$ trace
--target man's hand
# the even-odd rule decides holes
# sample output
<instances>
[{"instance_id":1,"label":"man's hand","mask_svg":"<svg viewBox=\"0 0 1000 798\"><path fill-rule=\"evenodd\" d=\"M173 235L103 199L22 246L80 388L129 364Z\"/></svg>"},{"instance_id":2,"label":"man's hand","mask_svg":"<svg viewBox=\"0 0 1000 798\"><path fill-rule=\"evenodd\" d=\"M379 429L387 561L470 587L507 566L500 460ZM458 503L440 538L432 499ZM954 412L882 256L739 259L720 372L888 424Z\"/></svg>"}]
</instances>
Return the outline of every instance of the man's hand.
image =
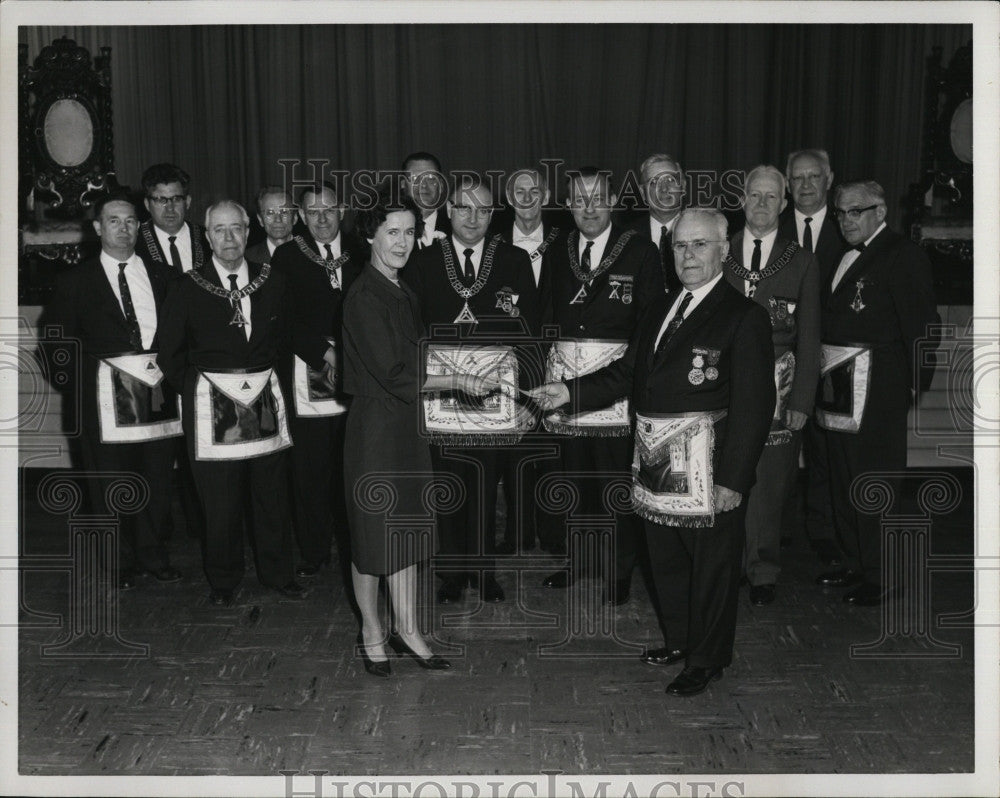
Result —
<instances>
[{"instance_id":1,"label":"man's hand","mask_svg":"<svg viewBox=\"0 0 1000 798\"><path fill-rule=\"evenodd\" d=\"M785 422L786 426L789 430L796 431L801 430L805 424L808 418L807 414L795 410L787 409L785 413Z\"/></svg>"},{"instance_id":2,"label":"man's hand","mask_svg":"<svg viewBox=\"0 0 1000 798\"><path fill-rule=\"evenodd\" d=\"M740 505L742 498L742 494L720 485L713 486L713 499L714 509L716 513L730 511L736 508Z\"/></svg>"},{"instance_id":3,"label":"man's hand","mask_svg":"<svg viewBox=\"0 0 1000 798\"><path fill-rule=\"evenodd\" d=\"M333 365L328 362L323 369L323 376L325 381L330 388L336 390L337 387L336 382L336 377L337 375L336 370Z\"/></svg>"},{"instance_id":4,"label":"man's hand","mask_svg":"<svg viewBox=\"0 0 1000 798\"><path fill-rule=\"evenodd\" d=\"M541 409L546 411L553 410L569 402L570 398L569 392L567 387L562 381L547 383L527 391L527 394L538 404Z\"/></svg>"},{"instance_id":5,"label":"man's hand","mask_svg":"<svg viewBox=\"0 0 1000 798\"><path fill-rule=\"evenodd\" d=\"M456 375L456 387L460 390L472 396L481 397L487 395L501 387L501 382L494 370L484 375L466 374Z\"/></svg>"}]
</instances>

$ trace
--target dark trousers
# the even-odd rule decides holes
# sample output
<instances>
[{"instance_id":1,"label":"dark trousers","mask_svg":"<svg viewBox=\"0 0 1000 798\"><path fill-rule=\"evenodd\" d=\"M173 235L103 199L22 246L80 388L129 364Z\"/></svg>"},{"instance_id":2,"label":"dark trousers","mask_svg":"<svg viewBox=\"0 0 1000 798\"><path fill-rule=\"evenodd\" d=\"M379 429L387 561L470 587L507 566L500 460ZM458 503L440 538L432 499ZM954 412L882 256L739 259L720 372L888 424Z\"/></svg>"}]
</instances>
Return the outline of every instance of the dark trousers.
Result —
<instances>
[{"instance_id":1,"label":"dark trousers","mask_svg":"<svg viewBox=\"0 0 1000 798\"><path fill-rule=\"evenodd\" d=\"M833 515L839 545L845 556L844 564L848 568L862 573L866 581L876 584L882 583L882 521L880 515L859 512L851 500L851 484L858 477L865 474L874 474L886 483L894 496L898 496L901 480L898 474L906 468L906 428L904 414L902 423L870 423L857 434L826 431L826 437L831 483Z\"/></svg>"},{"instance_id":2,"label":"dark trousers","mask_svg":"<svg viewBox=\"0 0 1000 798\"><path fill-rule=\"evenodd\" d=\"M176 447L173 454L177 465L176 475L177 481L177 490L185 522L187 536L199 540L204 540L205 530L205 521L201 503L195 482L184 438L180 437L175 440Z\"/></svg>"},{"instance_id":3,"label":"dark trousers","mask_svg":"<svg viewBox=\"0 0 1000 798\"><path fill-rule=\"evenodd\" d=\"M95 513L109 513L105 497L105 493L115 473L128 472L137 474L147 485L149 498L146 506L136 514L119 514L119 568L161 569L170 563L166 543L168 537L172 488L172 471L175 442L173 438L133 443L103 444L94 434L83 434L81 444L84 466L88 471L107 474L107 478L90 480L92 508Z\"/></svg>"},{"instance_id":4,"label":"dark trousers","mask_svg":"<svg viewBox=\"0 0 1000 798\"><path fill-rule=\"evenodd\" d=\"M696 667L725 667L731 663L735 636L746 506L745 499L736 510L717 515L713 527L696 529L660 525L645 521L645 533L653 580L656 608L667 647L688 650L687 664Z\"/></svg>"},{"instance_id":5,"label":"dark trousers","mask_svg":"<svg viewBox=\"0 0 1000 798\"><path fill-rule=\"evenodd\" d=\"M507 544L516 548L519 542L523 549L531 549L534 545L537 533L535 488L539 480L540 468L539 460L533 458L535 453L516 447L497 450L504 487L506 510L506 525L503 538Z\"/></svg>"},{"instance_id":6,"label":"dark trousers","mask_svg":"<svg viewBox=\"0 0 1000 798\"><path fill-rule=\"evenodd\" d=\"M301 556L307 564L318 565L329 558L335 525L346 528L346 507L344 493L343 458L347 413L334 416L320 417L298 417L290 414L290 431L294 444L290 452L296 539Z\"/></svg>"},{"instance_id":7,"label":"dark trousers","mask_svg":"<svg viewBox=\"0 0 1000 798\"><path fill-rule=\"evenodd\" d=\"M751 585L775 584L780 570L780 545L784 514L788 498L797 474L797 465L799 446L799 435L794 433L791 441L777 445L765 446L757 465L755 485L746 501L746 533L745 568L747 577Z\"/></svg>"},{"instance_id":8,"label":"dark trousers","mask_svg":"<svg viewBox=\"0 0 1000 798\"><path fill-rule=\"evenodd\" d=\"M806 498L806 529L808 538L814 549L821 540L828 545L836 545L836 539L831 502L832 498L829 469L829 458L825 431L810 417L803 429L803 443L807 475Z\"/></svg>"},{"instance_id":9,"label":"dark trousers","mask_svg":"<svg viewBox=\"0 0 1000 798\"><path fill-rule=\"evenodd\" d=\"M501 469L500 449L461 447L446 447L431 445L432 466L437 473L453 475L461 483L463 495L454 511L438 513L439 549L436 565L439 577L461 581L470 578L480 571L493 572L494 565L498 487Z\"/></svg>"},{"instance_id":10,"label":"dark trousers","mask_svg":"<svg viewBox=\"0 0 1000 798\"><path fill-rule=\"evenodd\" d=\"M289 520L288 479L288 459L287 450L243 460L219 461L192 461L192 470L198 485L206 521L206 535L203 547L204 568L210 586L216 590L231 590L238 586L244 573L244 520L248 495L252 522L246 525L252 532L258 580L267 587L280 587L293 580L292 544Z\"/></svg>"},{"instance_id":11,"label":"dark trousers","mask_svg":"<svg viewBox=\"0 0 1000 798\"><path fill-rule=\"evenodd\" d=\"M614 518L614 574L594 574L606 578L612 576L617 581L629 581L636 561L637 543L640 528L638 519L631 513L618 513L608 505L608 496L603 487L616 478L631 481L632 437L588 437L566 436L562 443L563 467L579 491L579 505L572 513L602 518ZM594 474L596 480L581 475Z\"/></svg>"}]
</instances>

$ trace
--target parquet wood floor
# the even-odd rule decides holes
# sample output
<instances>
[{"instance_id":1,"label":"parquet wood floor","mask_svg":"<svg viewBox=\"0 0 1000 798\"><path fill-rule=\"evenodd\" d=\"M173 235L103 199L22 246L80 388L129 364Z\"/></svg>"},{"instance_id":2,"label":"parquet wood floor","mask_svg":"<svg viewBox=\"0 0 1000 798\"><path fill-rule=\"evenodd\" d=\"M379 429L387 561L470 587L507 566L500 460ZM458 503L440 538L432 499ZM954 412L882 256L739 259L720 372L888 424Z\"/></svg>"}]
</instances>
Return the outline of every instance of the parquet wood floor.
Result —
<instances>
[{"instance_id":1,"label":"parquet wood floor","mask_svg":"<svg viewBox=\"0 0 1000 798\"><path fill-rule=\"evenodd\" d=\"M680 669L647 667L636 658L643 645L661 645L656 620L638 573L629 603L598 619L594 582L579 583L567 593L540 588L541 577L557 562L539 554L505 560L498 577L509 598L503 604L484 606L468 590L462 605L432 608L437 650L452 659L452 672L426 673L410 660L393 660L391 679L367 676L354 650L358 625L337 567L322 571L305 600L293 601L264 590L255 579L248 550L248 572L232 609L210 607L198 547L180 529L170 543L173 560L186 576L179 584L160 585L147 578L120 598L119 627L123 640L149 645L148 655L124 659L60 659L42 655L42 647L67 638L68 574L27 568L22 574L18 759L21 774L275 775L279 770L325 770L332 774L517 774L553 770L587 774L964 772L973 769L974 712L972 628L941 623L941 613L959 614L972 608L972 575L963 571L933 574L931 632L937 640L961 646L959 656L852 658L850 646L879 640L881 612L844 606L839 591L825 591L812 582L820 567L802 535L783 550L784 568L775 605L757 608L742 594L734 664L704 695L688 699L669 698L663 688ZM32 499L30 479L24 482L23 548L28 556L66 553L66 520L46 514ZM958 510L934 521L931 552L955 557L972 552L972 504L968 498ZM572 596L587 621L612 623L615 635L564 642ZM934 646L903 634L894 643L897 654L933 653ZM44 612L64 618L54 626Z\"/></svg>"}]
</instances>

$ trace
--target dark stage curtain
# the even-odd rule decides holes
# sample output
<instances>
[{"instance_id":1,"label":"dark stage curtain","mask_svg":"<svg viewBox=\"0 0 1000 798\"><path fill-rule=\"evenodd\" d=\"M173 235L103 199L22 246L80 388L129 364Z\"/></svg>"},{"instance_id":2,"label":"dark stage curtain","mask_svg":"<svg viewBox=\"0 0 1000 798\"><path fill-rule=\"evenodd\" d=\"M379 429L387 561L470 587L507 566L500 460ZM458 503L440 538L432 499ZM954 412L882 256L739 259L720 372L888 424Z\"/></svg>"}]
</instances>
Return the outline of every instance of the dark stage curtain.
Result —
<instances>
[{"instance_id":1,"label":"dark stage curtain","mask_svg":"<svg viewBox=\"0 0 1000 798\"><path fill-rule=\"evenodd\" d=\"M872 176L884 183L896 223L907 184L919 177L925 59L933 45L943 45L945 60L973 35L968 25L614 25L429 25L90 27L30 27L18 31L33 60L44 45L65 34L95 52L98 45L112 46L116 164L120 182L136 185L144 166L163 159L183 166L194 177L195 211L221 195L249 201L259 183L278 180L280 158L327 158L338 169L394 169L410 150L427 149L439 155L446 168L513 169L545 157L562 158L571 166L591 164L612 168L619 177L652 151L674 153L688 170L746 169L765 161L783 168L787 152L807 145L829 149L838 180Z\"/></svg>"}]
</instances>

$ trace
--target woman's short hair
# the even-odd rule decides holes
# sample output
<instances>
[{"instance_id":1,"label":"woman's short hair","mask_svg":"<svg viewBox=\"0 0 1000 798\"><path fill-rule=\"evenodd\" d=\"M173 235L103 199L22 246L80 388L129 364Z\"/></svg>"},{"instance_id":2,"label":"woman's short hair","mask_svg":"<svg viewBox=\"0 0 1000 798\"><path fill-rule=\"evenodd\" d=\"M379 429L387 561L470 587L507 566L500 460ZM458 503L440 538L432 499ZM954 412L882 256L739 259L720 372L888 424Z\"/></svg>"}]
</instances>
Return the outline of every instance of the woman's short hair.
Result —
<instances>
[{"instance_id":1,"label":"woman's short hair","mask_svg":"<svg viewBox=\"0 0 1000 798\"><path fill-rule=\"evenodd\" d=\"M357 234L366 239L373 238L377 230L386 220L390 213L401 211L410 211L415 217L415 237L420 238L423 233L423 218L420 210L414 201L407 195L400 192L392 192L383 187L378 192L376 201L372 206L360 211L357 216L356 226Z\"/></svg>"}]
</instances>

